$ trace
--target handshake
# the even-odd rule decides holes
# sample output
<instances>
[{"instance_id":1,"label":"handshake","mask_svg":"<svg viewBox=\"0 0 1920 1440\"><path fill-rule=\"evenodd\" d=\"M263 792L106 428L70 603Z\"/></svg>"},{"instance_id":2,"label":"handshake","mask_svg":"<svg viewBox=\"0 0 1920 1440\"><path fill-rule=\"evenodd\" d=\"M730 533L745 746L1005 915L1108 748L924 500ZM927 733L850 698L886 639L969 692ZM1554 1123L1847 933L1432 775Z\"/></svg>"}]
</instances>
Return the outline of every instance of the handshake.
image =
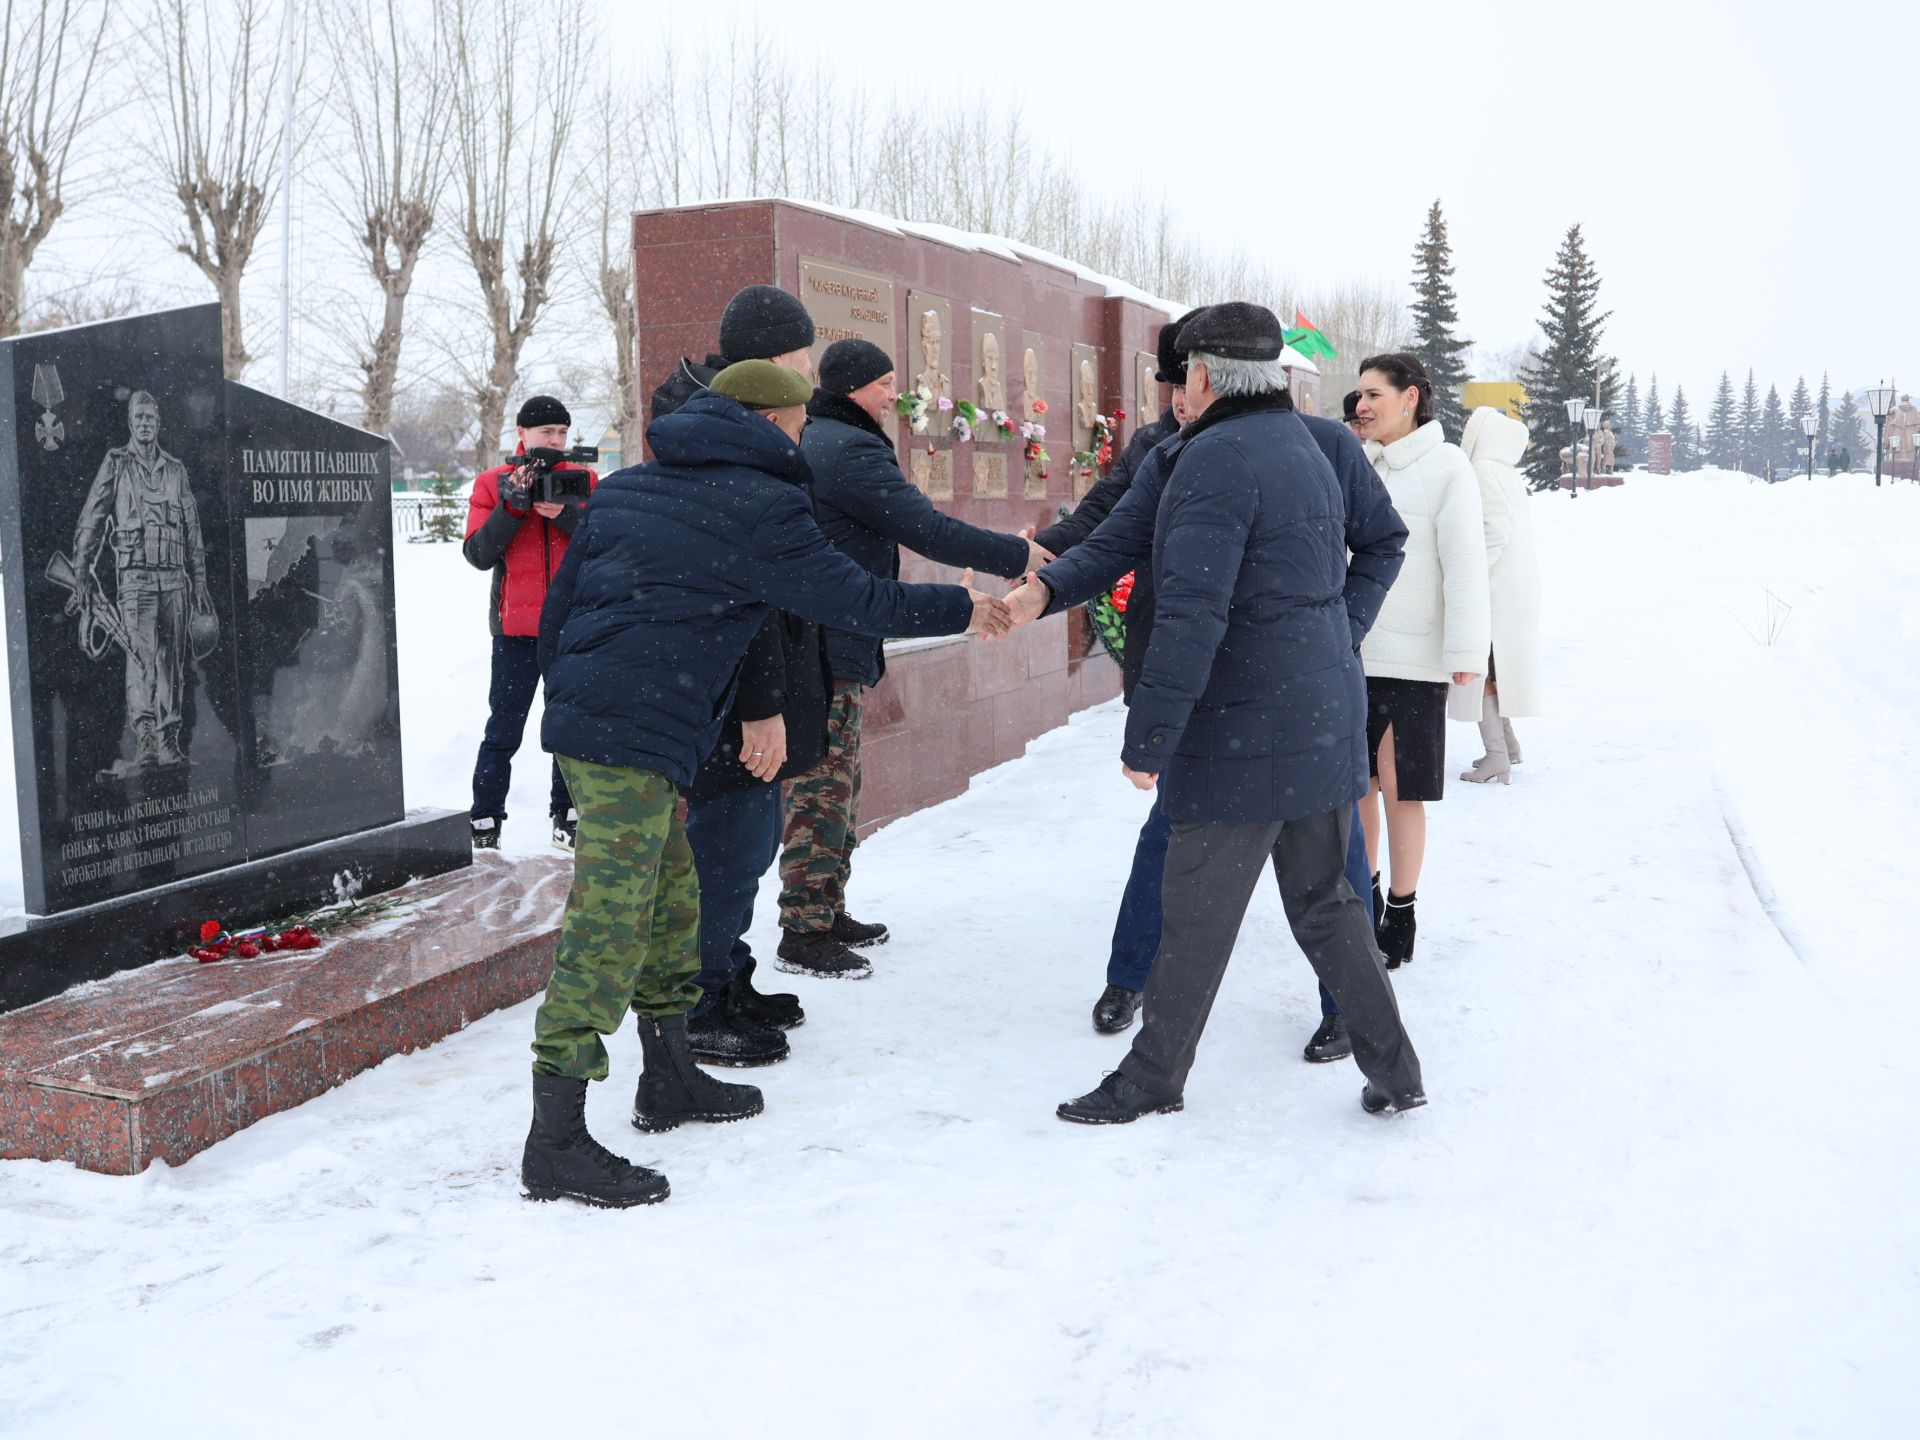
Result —
<instances>
[{"instance_id":1,"label":"handshake","mask_svg":"<svg viewBox=\"0 0 1920 1440\"><path fill-rule=\"evenodd\" d=\"M1001 638L1012 630L1040 617L1050 598L1046 586L1032 573L1057 557L1035 541L1033 526L1021 533L1028 543L1028 572L1004 598L992 596L974 587L974 570L965 570L960 583L967 588L974 602L972 620L965 634L985 634L990 638Z\"/></svg>"}]
</instances>

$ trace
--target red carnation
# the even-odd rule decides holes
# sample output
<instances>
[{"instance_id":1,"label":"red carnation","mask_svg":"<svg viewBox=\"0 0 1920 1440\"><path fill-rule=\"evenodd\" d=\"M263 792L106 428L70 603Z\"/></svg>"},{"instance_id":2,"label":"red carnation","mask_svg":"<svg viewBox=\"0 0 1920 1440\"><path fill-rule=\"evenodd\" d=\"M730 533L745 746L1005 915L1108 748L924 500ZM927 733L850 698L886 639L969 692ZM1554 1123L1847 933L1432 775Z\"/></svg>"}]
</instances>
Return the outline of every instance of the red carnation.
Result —
<instances>
[{"instance_id":1,"label":"red carnation","mask_svg":"<svg viewBox=\"0 0 1920 1440\"><path fill-rule=\"evenodd\" d=\"M236 947L235 953L239 958L248 959L257 958L262 952L259 946L251 941L240 941Z\"/></svg>"},{"instance_id":2,"label":"red carnation","mask_svg":"<svg viewBox=\"0 0 1920 1440\"><path fill-rule=\"evenodd\" d=\"M1123 409L1116 408L1113 414L1112 419L1117 422L1124 421L1127 417L1128 412Z\"/></svg>"},{"instance_id":3,"label":"red carnation","mask_svg":"<svg viewBox=\"0 0 1920 1440\"><path fill-rule=\"evenodd\" d=\"M1047 414L1048 406L1044 400L1037 399L1032 402L1031 408L1034 414Z\"/></svg>"},{"instance_id":4,"label":"red carnation","mask_svg":"<svg viewBox=\"0 0 1920 1440\"><path fill-rule=\"evenodd\" d=\"M260 937L259 943L262 949L269 953L276 952L282 948L282 941L280 936L276 934L266 934Z\"/></svg>"},{"instance_id":5,"label":"red carnation","mask_svg":"<svg viewBox=\"0 0 1920 1440\"><path fill-rule=\"evenodd\" d=\"M209 919L202 922L199 929L199 939L202 945L208 944L216 940L224 928L218 920Z\"/></svg>"}]
</instances>

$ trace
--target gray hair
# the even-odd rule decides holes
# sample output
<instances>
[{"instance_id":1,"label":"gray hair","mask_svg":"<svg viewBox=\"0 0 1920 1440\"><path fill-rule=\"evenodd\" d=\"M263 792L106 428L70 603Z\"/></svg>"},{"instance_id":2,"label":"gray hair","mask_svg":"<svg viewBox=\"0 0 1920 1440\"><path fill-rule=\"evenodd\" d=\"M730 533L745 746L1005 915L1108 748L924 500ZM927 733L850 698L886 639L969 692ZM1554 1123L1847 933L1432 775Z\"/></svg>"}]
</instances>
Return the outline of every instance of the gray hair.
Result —
<instances>
[{"instance_id":1,"label":"gray hair","mask_svg":"<svg viewBox=\"0 0 1920 1440\"><path fill-rule=\"evenodd\" d=\"M1187 357L1188 367L1198 364L1206 366L1211 390L1218 397L1253 396L1283 392L1288 389L1288 378L1281 359L1263 360L1231 359L1196 351Z\"/></svg>"}]
</instances>

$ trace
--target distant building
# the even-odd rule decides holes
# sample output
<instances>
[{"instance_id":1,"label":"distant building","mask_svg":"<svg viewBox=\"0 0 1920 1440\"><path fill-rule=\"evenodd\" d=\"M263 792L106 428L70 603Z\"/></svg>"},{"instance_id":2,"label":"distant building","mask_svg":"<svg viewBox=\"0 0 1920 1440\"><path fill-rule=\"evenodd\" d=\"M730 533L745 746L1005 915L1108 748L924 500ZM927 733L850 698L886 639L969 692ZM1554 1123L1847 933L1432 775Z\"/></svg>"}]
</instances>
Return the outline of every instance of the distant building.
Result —
<instances>
[{"instance_id":1,"label":"distant building","mask_svg":"<svg viewBox=\"0 0 1920 1440\"><path fill-rule=\"evenodd\" d=\"M1527 399L1524 385L1517 381L1478 381L1465 383L1462 393L1463 404L1469 410L1485 407L1497 409L1517 420L1525 420L1521 408Z\"/></svg>"}]
</instances>

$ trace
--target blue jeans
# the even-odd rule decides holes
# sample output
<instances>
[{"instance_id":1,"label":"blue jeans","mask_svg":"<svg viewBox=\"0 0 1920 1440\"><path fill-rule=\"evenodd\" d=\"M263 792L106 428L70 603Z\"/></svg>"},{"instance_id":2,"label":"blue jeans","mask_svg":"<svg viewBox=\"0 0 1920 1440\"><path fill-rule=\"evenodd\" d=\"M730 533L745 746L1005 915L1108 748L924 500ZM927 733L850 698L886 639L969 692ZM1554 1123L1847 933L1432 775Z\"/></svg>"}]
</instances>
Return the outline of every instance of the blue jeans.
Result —
<instances>
[{"instance_id":1,"label":"blue jeans","mask_svg":"<svg viewBox=\"0 0 1920 1440\"><path fill-rule=\"evenodd\" d=\"M505 818L513 757L522 742L526 721L540 678L536 638L497 636L493 640L489 698L490 712L473 775L473 817ZM550 815L564 816L573 804L556 759L552 764Z\"/></svg>"},{"instance_id":2,"label":"blue jeans","mask_svg":"<svg viewBox=\"0 0 1920 1440\"><path fill-rule=\"evenodd\" d=\"M700 1017L716 1007L723 991L753 954L743 937L750 926L760 881L774 864L779 850L783 813L780 784L769 783L728 790L706 798L690 799L685 827L693 853L700 890L700 939L701 967L696 981L705 993L691 1013Z\"/></svg>"},{"instance_id":3,"label":"blue jeans","mask_svg":"<svg viewBox=\"0 0 1920 1440\"><path fill-rule=\"evenodd\" d=\"M1162 811L1160 792L1156 787L1153 803L1137 840L1131 873L1124 891L1111 944L1107 982L1138 993L1144 990L1161 937L1163 872L1172 830ZM1371 922L1371 873L1357 803L1354 808L1346 865L1346 879L1367 907ZM1331 996L1321 986L1320 997L1323 1016L1338 1013Z\"/></svg>"}]
</instances>

